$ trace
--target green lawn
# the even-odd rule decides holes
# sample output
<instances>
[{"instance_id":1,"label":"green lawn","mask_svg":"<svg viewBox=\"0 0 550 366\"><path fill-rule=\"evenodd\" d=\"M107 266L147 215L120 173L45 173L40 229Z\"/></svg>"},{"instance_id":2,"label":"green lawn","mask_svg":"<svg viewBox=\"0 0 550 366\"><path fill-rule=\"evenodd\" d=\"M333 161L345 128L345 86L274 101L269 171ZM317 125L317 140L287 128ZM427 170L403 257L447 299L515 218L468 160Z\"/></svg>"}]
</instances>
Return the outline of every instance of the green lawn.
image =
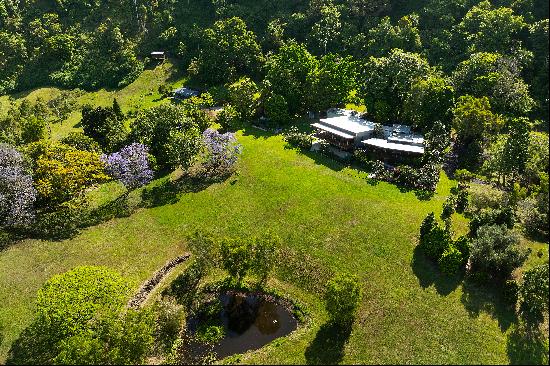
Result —
<instances>
[{"instance_id":1,"label":"green lawn","mask_svg":"<svg viewBox=\"0 0 550 366\"><path fill-rule=\"evenodd\" d=\"M74 239L62 241L24 240L0 252L0 322L4 327L5 338L0 348L0 363L4 362L11 344L31 321L35 293L49 277L80 265L105 265L120 271L136 288L168 260L186 251L185 236L198 228L222 235L235 236L254 235L270 228L282 237L286 249L305 252L317 262L333 271L348 271L359 276L362 282L364 295L357 320L348 338L337 337L325 326L326 316L319 295L282 278L272 280L270 284L284 290L305 304L311 313L311 321L286 338L240 357L241 363L510 363L506 347L506 330L514 319L513 312L503 308L491 292L462 284L458 280L442 276L431 263L415 253L416 238L421 221L432 210L438 215L453 183L443 174L435 196L430 201L420 200L411 192L402 192L394 186L383 182L375 185L365 180L363 174L317 155L303 154L286 147L280 136L270 136L254 128L239 133L238 137L244 148L237 175L222 183L216 183L200 190L181 193L176 202L139 210L129 217L117 218L85 230ZM115 92L125 110L151 105L156 98L146 90L155 88L143 80L147 74L136 81L137 87L131 92L132 85L118 92L100 91L86 96L81 102L108 103ZM89 197L98 204L113 198L123 191L114 183L109 183L89 193ZM468 229L464 217L455 215L455 231L462 234ZM148 79L153 85L167 79L166 74L159 72L156 78ZM63 135L76 125L68 121L58 134ZM547 259L548 247L538 243L525 243L544 248ZM137 191L130 197L136 201L140 197Z\"/></svg>"}]
</instances>

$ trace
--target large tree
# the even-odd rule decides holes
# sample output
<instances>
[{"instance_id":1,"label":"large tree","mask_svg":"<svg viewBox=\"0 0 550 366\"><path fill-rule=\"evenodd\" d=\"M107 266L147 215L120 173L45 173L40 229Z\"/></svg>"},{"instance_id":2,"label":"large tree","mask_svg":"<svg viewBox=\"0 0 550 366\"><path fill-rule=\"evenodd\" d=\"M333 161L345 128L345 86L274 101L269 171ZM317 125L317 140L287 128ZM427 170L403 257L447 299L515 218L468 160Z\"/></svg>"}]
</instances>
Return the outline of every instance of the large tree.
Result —
<instances>
[{"instance_id":1,"label":"large tree","mask_svg":"<svg viewBox=\"0 0 550 366\"><path fill-rule=\"evenodd\" d=\"M260 46L257 42L255 34L248 29L244 21L236 17L215 22L212 28L205 29L200 36L200 52L191 67L191 68L198 78L206 82L214 84L237 80L239 76L250 74L255 74L259 71L263 58Z\"/></svg>"},{"instance_id":2,"label":"large tree","mask_svg":"<svg viewBox=\"0 0 550 366\"><path fill-rule=\"evenodd\" d=\"M388 56L379 58L371 57L366 63L364 73L363 90L366 97L367 111L375 117L380 122L386 122L392 120L397 121L403 117L403 104L415 80L422 78L426 78L431 72L428 62L418 54L405 52L399 49L393 49Z\"/></svg>"},{"instance_id":3,"label":"large tree","mask_svg":"<svg viewBox=\"0 0 550 366\"><path fill-rule=\"evenodd\" d=\"M278 53L271 56L267 63L267 74L266 78L269 82L274 93L283 96L288 105L289 111L292 114L305 111L308 107L307 103L309 90L308 76L318 68L318 61L314 56L309 53L304 45L293 42L289 42L281 47Z\"/></svg>"}]
</instances>

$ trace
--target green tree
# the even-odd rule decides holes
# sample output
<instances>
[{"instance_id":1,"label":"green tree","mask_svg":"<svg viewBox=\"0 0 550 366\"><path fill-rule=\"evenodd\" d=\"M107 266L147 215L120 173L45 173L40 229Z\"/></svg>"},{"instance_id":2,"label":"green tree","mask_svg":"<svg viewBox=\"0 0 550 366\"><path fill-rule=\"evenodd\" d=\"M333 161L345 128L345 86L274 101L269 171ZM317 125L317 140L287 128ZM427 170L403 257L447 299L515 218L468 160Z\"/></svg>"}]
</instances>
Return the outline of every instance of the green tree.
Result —
<instances>
[{"instance_id":1,"label":"green tree","mask_svg":"<svg viewBox=\"0 0 550 366\"><path fill-rule=\"evenodd\" d=\"M496 8L487 0L485 0L470 9L463 19L458 28L463 34L468 45L470 53L479 52L500 52L505 53L510 51L515 46L521 32L526 26L522 16L514 14L513 9L504 7Z\"/></svg>"},{"instance_id":2,"label":"green tree","mask_svg":"<svg viewBox=\"0 0 550 366\"><path fill-rule=\"evenodd\" d=\"M15 89L17 85L18 79L23 69L23 66L27 59L27 51L24 38L21 35L8 32L2 29L0 32L0 95L11 91Z\"/></svg>"},{"instance_id":3,"label":"green tree","mask_svg":"<svg viewBox=\"0 0 550 366\"><path fill-rule=\"evenodd\" d=\"M270 121L274 125L279 126L283 126L288 124L290 120L290 117L288 109L288 104L283 96L276 94L272 94L264 99L263 104L263 108L266 116Z\"/></svg>"},{"instance_id":4,"label":"green tree","mask_svg":"<svg viewBox=\"0 0 550 366\"><path fill-rule=\"evenodd\" d=\"M325 303L326 309L332 322L339 325L344 326L348 325L354 321L356 313L361 301L362 293L360 283L357 277L349 274L338 274L327 283L325 297Z\"/></svg>"},{"instance_id":5,"label":"green tree","mask_svg":"<svg viewBox=\"0 0 550 366\"><path fill-rule=\"evenodd\" d=\"M458 65L452 75L452 80L458 95L463 95L468 94L477 97L482 97L486 96L490 99L491 105L497 112L517 116L528 114L534 105L534 102L530 95L529 89L527 85L520 76L521 68L517 61L510 58L504 58L499 54L482 52L473 54L469 58Z\"/></svg>"},{"instance_id":6,"label":"green tree","mask_svg":"<svg viewBox=\"0 0 550 366\"><path fill-rule=\"evenodd\" d=\"M288 104L289 112L292 116L297 113L306 111L308 107L307 103L309 90L308 76L314 72L318 66L318 62L316 58L309 53L304 45L291 41L280 48L278 53L274 54L267 60L267 74L266 78L269 82L273 93L280 95L285 99Z\"/></svg>"},{"instance_id":7,"label":"green tree","mask_svg":"<svg viewBox=\"0 0 550 366\"><path fill-rule=\"evenodd\" d=\"M399 49L393 49L388 56L378 58L370 57L366 63L364 72L362 74L364 79L363 88L368 111L372 111L378 120L377 122L385 122L391 120L400 120L403 114L403 108L404 100L410 92L411 87L415 81L420 78L425 78L430 74L431 70L427 61L418 54L410 53L405 52Z\"/></svg>"},{"instance_id":8,"label":"green tree","mask_svg":"<svg viewBox=\"0 0 550 366\"><path fill-rule=\"evenodd\" d=\"M128 132L121 117L120 113L117 113L113 107L102 107L92 108L86 105L82 110L82 115L81 124L86 135L94 139L101 147L104 151L109 152L115 151L124 145Z\"/></svg>"},{"instance_id":9,"label":"green tree","mask_svg":"<svg viewBox=\"0 0 550 366\"><path fill-rule=\"evenodd\" d=\"M542 323L544 320L544 314L548 312L549 306L549 270L548 263L544 263L536 266L526 271L523 276L523 282L521 283L519 291L520 295L520 313L527 323L536 324Z\"/></svg>"},{"instance_id":10,"label":"green tree","mask_svg":"<svg viewBox=\"0 0 550 366\"><path fill-rule=\"evenodd\" d=\"M509 135L504 146L502 163L504 172L511 174L514 177L522 176L525 172L526 166L528 159L528 152L530 140L528 121L526 118L518 118L510 121L509 128Z\"/></svg>"},{"instance_id":11,"label":"green tree","mask_svg":"<svg viewBox=\"0 0 550 366\"><path fill-rule=\"evenodd\" d=\"M350 94L354 90L358 87L358 78L359 68L356 62L350 56L346 57L342 57L334 54L329 54L322 57L319 61L318 68L314 69L307 77L310 91L308 95L309 100L308 104L317 111L325 110L329 108L343 105Z\"/></svg>"},{"instance_id":12,"label":"green tree","mask_svg":"<svg viewBox=\"0 0 550 366\"><path fill-rule=\"evenodd\" d=\"M263 61L263 57L260 47L257 42L255 34L248 29L244 21L237 17L216 21L212 27L203 31L200 37L201 50L191 68L196 75L202 80L211 84L230 82L237 80L239 76L246 74L254 74L258 72L259 68Z\"/></svg>"},{"instance_id":13,"label":"green tree","mask_svg":"<svg viewBox=\"0 0 550 366\"><path fill-rule=\"evenodd\" d=\"M478 98L468 95L459 98L453 111L453 126L457 133L459 139L465 142L477 141L483 139L486 133L497 132L502 127L503 121L499 116L492 113L491 109L491 105L487 97Z\"/></svg>"},{"instance_id":14,"label":"green tree","mask_svg":"<svg viewBox=\"0 0 550 366\"><path fill-rule=\"evenodd\" d=\"M324 54L326 54L328 45L335 42L340 33L342 25L341 20L341 13L335 5L329 3L322 6L320 10L320 19L312 28L311 37L317 44Z\"/></svg>"},{"instance_id":15,"label":"green tree","mask_svg":"<svg viewBox=\"0 0 550 366\"><path fill-rule=\"evenodd\" d=\"M519 246L519 238L504 226L494 225L485 225L477 229L477 236L472 242L470 253L471 272L478 275L481 278L502 281L509 279L513 271L524 263L528 256L528 252Z\"/></svg>"},{"instance_id":16,"label":"green tree","mask_svg":"<svg viewBox=\"0 0 550 366\"><path fill-rule=\"evenodd\" d=\"M441 121L445 126L449 126L452 118L452 109L454 105L454 89L447 79L439 76L432 75L424 79L418 79L412 85L410 91L407 95L404 102L403 109L404 116L416 127L428 132L432 127L435 121Z\"/></svg>"},{"instance_id":17,"label":"green tree","mask_svg":"<svg viewBox=\"0 0 550 366\"><path fill-rule=\"evenodd\" d=\"M259 107L260 91L256 83L249 78L242 78L236 82L228 86L230 103L236 110L243 119L249 121L256 115Z\"/></svg>"},{"instance_id":18,"label":"green tree","mask_svg":"<svg viewBox=\"0 0 550 366\"><path fill-rule=\"evenodd\" d=\"M367 55L377 57L386 56L392 49L397 48L407 52L419 52L423 49L418 28L419 17L415 14L403 16L394 27L392 26L390 17L384 17L377 26L370 29L368 33L368 42L366 46Z\"/></svg>"},{"instance_id":19,"label":"green tree","mask_svg":"<svg viewBox=\"0 0 550 366\"><path fill-rule=\"evenodd\" d=\"M221 244L221 258L224 269L235 279L238 284L242 283L246 275L252 267L254 263L253 244L250 240L242 239L233 239L225 238Z\"/></svg>"}]
</instances>

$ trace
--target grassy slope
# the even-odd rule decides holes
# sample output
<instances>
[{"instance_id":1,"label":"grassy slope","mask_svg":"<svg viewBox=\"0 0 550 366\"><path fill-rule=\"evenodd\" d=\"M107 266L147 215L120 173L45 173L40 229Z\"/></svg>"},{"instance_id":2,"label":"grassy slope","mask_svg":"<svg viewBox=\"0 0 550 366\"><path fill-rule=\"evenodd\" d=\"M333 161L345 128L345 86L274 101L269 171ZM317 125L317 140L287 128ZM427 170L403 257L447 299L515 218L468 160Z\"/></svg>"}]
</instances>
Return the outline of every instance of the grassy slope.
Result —
<instances>
[{"instance_id":1,"label":"grassy slope","mask_svg":"<svg viewBox=\"0 0 550 366\"><path fill-rule=\"evenodd\" d=\"M453 279L444 279L429 263L413 254L419 224L429 211L439 212L453 182L443 176L435 197L429 201L420 201L411 193L403 193L390 184L370 185L356 172L314 155L310 157L285 148L282 138L262 135L258 130L249 130L238 137L245 147L237 178L213 185L201 191L182 194L177 203L138 211L130 217L115 219L87 230L72 240L57 242L26 240L0 252L0 322L5 326L5 341L0 347L0 363L5 359L10 344L31 320L33 300L37 290L50 276L83 264L106 265L121 271L136 288L166 261L185 250L185 235L199 227L227 235L250 235L270 228L276 230L289 248L302 248L333 270L346 270L358 275L363 282L364 297L358 318L347 344L336 344L343 349L343 361L349 363L507 363L504 331L512 319L509 312L491 307L490 295L458 285ZM339 361L323 342L335 343L320 330L326 316L319 297L288 285L281 285L308 305L313 314L312 324L286 339L242 357L242 362L293 363ZM137 100L144 100L143 105L149 105L156 96L143 96L155 87L140 78L132 92L130 86L116 93L126 111ZM108 103L112 96L102 91L86 96L95 104ZM99 199L110 193L108 185L93 193ZM458 218L457 231L465 230L465 222ZM164 76L151 80L153 85ZM63 127L58 134L67 133Z\"/></svg>"}]
</instances>

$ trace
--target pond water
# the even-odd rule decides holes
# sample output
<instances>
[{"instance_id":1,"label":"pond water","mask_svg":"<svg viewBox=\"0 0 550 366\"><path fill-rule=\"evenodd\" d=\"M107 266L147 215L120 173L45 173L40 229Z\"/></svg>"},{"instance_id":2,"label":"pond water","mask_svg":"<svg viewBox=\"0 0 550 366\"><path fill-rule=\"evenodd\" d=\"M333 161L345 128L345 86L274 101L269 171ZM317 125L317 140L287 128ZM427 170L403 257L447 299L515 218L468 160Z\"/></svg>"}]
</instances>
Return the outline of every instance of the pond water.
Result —
<instances>
[{"instance_id":1,"label":"pond water","mask_svg":"<svg viewBox=\"0 0 550 366\"><path fill-rule=\"evenodd\" d=\"M260 295L250 294L224 294L219 297L222 307L218 318L225 331L225 337L213 346L213 350L219 359L235 354L257 349L277 338L287 335L297 328L297 321L291 313L283 306ZM188 329L193 333L200 324L199 318L195 318L188 321Z\"/></svg>"}]
</instances>

